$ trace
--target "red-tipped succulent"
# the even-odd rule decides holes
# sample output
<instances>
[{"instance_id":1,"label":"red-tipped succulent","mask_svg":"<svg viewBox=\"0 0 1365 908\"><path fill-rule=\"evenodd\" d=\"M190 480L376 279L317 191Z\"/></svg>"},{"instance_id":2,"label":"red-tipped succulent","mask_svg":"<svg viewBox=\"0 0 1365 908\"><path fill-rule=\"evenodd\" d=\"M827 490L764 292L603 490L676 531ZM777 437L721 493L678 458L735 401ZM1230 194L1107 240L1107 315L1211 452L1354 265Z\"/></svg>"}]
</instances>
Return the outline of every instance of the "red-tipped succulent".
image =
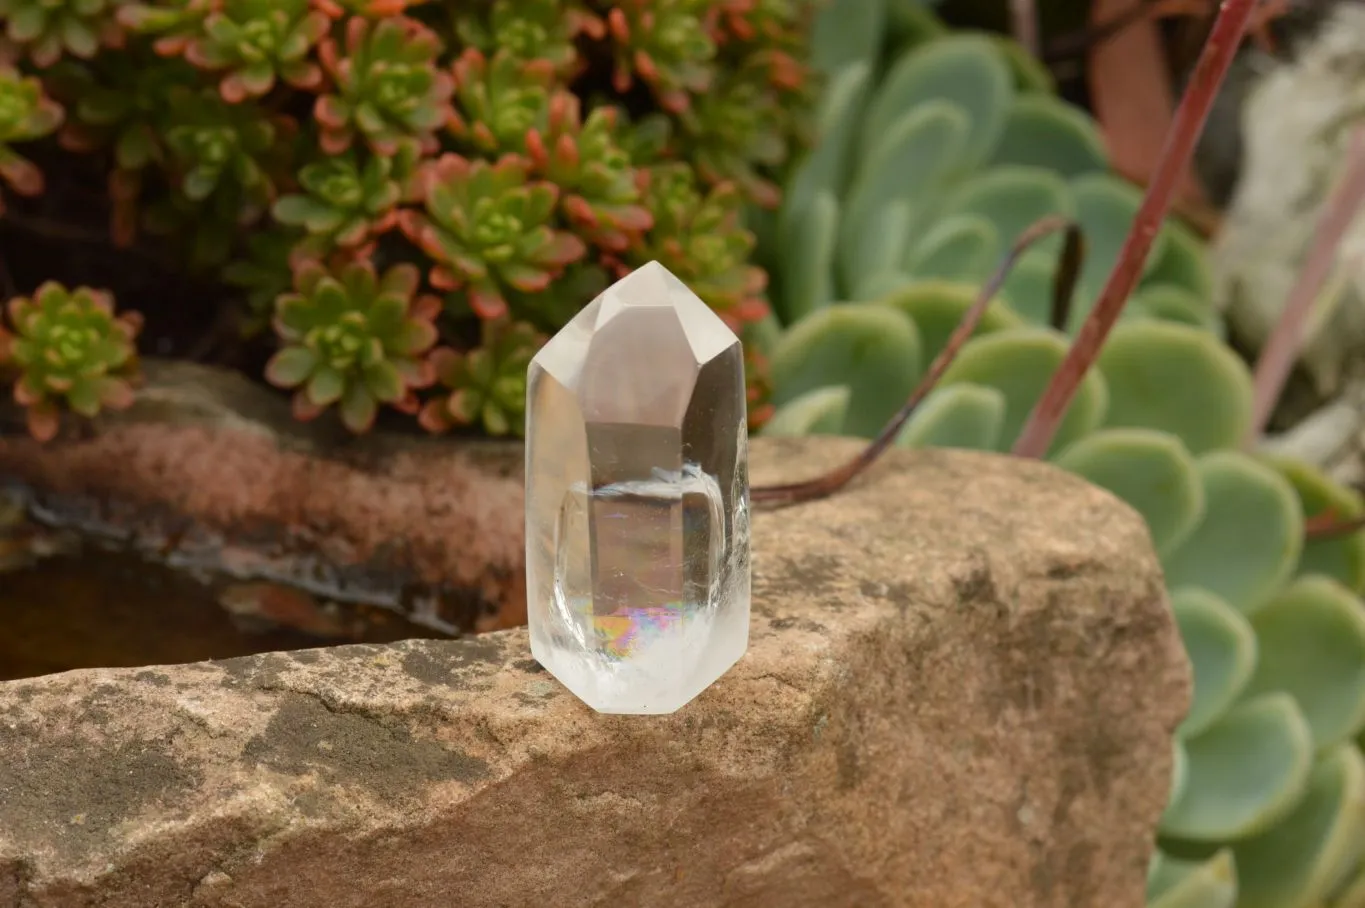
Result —
<instances>
[{"instance_id":1,"label":"red-tipped succulent","mask_svg":"<svg viewBox=\"0 0 1365 908\"><path fill-rule=\"evenodd\" d=\"M102 408L124 409L133 403L133 387L141 378L134 341L142 326L142 318L136 311L116 314L113 297L106 291L82 287L70 290L55 282L46 282L32 296L11 298L6 308L13 335L0 326L0 372L9 365L20 372L12 390L15 401L26 408L29 431L37 440L50 440L58 431L62 405L81 416L94 417Z\"/></svg>"},{"instance_id":2,"label":"red-tipped succulent","mask_svg":"<svg viewBox=\"0 0 1365 908\"><path fill-rule=\"evenodd\" d=\"M464 291L474 312L484 319L499 319L507 314L506 292L511 289L529 292L545 290L567 265L583 257L588 248L575 234L555 228L553 218L560 190L551 182L532 179L529 160L510 153L491 163L450 153L426 164L418 180L424 211L406 210L400 215L400 227L435 263L428 279L439 289Z\"/></svg>"},{"instance_id":3,"label":"red-tipped succulent","mask_svg":"<svg viewBox=\"0 0 1365 908\"><path fill-rule=\"evenodd\" d=\"M368 432L382 403L413 414L419 409L414 389L427 387L436 376L425 356L438 337L434 321L441 304L434 296L417 294L421 274L415 266L404 264L392 267L380 277L369 261L351 261L332 272L318 263L306 263L296 272L296 292L280 297L273 326L284 344L266 366L266 379L279 387L296 390L293 400L296 418L313 419L330 406L338 406L343 423L354 433Z\"/></svg>"},{"instance_id":4,"label":"red-tipped succulent","mask_svg":"<svg viewBox=\"0 0 1365 908\"><path fill-rule=\"evenodd\" d=\"M551 98L545 130L533 129L526 134L527 151L538 172L561 188L560 208L566 218L602 249L621 254L639 242L641 235L653 225L653 217L643 204L636 169L616 141L617 109L600 106L583 121L578 98L565 90Z\"/></svg>"},{"instance_id":5,"label":"red-tipped succulent","mask_svg":"<svg viewBox=\"0 0 1365 908\"><path fill-rule=\"evenodd\" d=\"M452 77L437 66L442 43L435 33L417 21L401 16L372 21L355 15L346 24L344 45L329 37L320 42L318 52L325 71L332 83L330 92L317 98L313 113L321 129L319 144L326 154L338 154L347 149L358 135L379 155L394 155L402 143L415 140L425 149L436 148L435 132L451 118L450 100L454 89Z\"/></svg>"}]
</instances>

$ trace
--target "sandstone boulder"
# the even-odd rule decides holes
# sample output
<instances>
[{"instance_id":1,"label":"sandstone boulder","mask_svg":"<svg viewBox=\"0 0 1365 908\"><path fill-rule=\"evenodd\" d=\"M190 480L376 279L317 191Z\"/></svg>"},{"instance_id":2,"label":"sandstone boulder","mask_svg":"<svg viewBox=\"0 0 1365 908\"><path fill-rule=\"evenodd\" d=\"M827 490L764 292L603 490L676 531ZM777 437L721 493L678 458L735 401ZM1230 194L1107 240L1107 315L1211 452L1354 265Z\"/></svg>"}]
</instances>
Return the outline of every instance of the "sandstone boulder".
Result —
<instances>
[{"instance_id":1,"label":"sandstone boulder","mask_svg":"<svg viewBox=\"0 0 1365 908\"><path fill-rule=\"evenodd\" d=\"M609 717L591 713L531 660L524 630L506 630L467 640L312 650L179 666L79 671L0 685L0 905L28 908L207 906L229 908L495 908L600 906L804 908L1140 908L1154 827L1168 794L1172 732L1187 708L1190 676L1146 532L1138 516L1107 494L1044 464L970 453L895 451L836 498L755 516L753 638L748 656L697 700L671 717ZM755 442L753 481L798 480L851 454L856 442L817 440Z\"/></svg>"}]
</instances>

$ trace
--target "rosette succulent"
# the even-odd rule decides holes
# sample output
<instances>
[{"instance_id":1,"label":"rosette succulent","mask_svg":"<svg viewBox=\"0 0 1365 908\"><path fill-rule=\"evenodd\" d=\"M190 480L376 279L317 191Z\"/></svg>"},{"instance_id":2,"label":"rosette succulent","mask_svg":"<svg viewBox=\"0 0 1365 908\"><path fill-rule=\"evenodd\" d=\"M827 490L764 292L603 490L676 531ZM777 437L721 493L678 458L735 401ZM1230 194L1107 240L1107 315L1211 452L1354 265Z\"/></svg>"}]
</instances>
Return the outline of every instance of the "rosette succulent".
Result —
<instances>
[{"instance_id":1,"label":"rosette succulent","mask_svg":"<svg viewBox=\"0 0 1365 908\"><path fill-rule=\"evenodd\" d=\"M0 326L0 373L11 367L20 373L12 389L15 401L26 408L30 433L43 442L57 433L62 404L81 416L94 417L102 408L123 409L133 402L133 384L140 377L134 340L141 329L142 318L135 312L116 314L113 298L106 292L82 286L70 291L54 281L41 285L31 297L12 298L6 307L12 334Z\"/></svg>"},{"instance_id":2,"label":"rosette succulent","mask_svg":"<svg viewBox=\"0 0 1365 908\"><path fill-rule=\"evenodd\" d=\"M686 109L691 102L691 95L706 91L713 81L712 60L716 53L716 45L707 26L707 16L713 4L708 0L620 0L605 18L614 45L617 61L613 86L620 92L628 91L637 76L653 90L662 109L675 113Z\"/></svg>"},{"instance_id":3,"label":"rosette succulent","mask_svg":"<svg viewBox=\"0 0 1365 908\"><path fill-rule=\"evenodd\" d=\"M455 104L447 125L451 134L462 143L481 152L492 153L523 150L527 130L543 119L555 75L551 63L543 60L523 61L504 51L495 52L491 59L475 48L467 48L451 67L455 85Z\"/></svg>"},{"instance_id":4,"label":"rosette succulent","mask_svg":"<svg viewBox=\"0 0 1365 908\"><path fill-rule=\"evenodd\" d=\"M640 242L641 235L653 225L653 216L641 203L643 197L629 155L616 143L617 108L600 106L591 112L585 122L581 117L581 104L575 95L560 91L549 102L544 130L535 127L525 132L525 145L536 172L562 188L559 206L566 220L584 233L595 245L610 252L623 252Z\"/></svg>"},{"instance_id":5,"label":"rosette succulent","mask_svg":"<svg viewBox=\"0 0 1365 908\"><path fill-rule=\"evenodd\" d=\"M455 19L455 32L464 43L487 54L503 51L522 61L540 60L549 63L558 74L572 75L580 61L574 42L579 33L600 39L605 34L603 21L572 0L493 0L481 10L459 13Z\"/></svg>"},{"instance_id":6,"label":"rosette succulent","mask_svg":"<svg viewBox=\"0 0 1365 908\"><path fill-rule=\"evenodd\" d=\"M112 279L119 299L187 281L234 311L244 363L268 358L279 344L268 329L280 298L302 294L295 275L304 266L324 268L338 282L345 262L410 263L441 298L440 343L477 365L482 345L527 340L523 330L492 331L506 322L550 335L617 276L654 258L664 262L749 335L764 306L764 273L755 266L750 203L770 204L793 144L805 141L807 9L818 0L223 0L0 0L0 91L0 181L9 193L37 194L45 185L23 144L54 133L64 152L63 185L43 201L45 219L87 231L91 208L109 211L108 248L90 250L101 261L119 262L117 250L145 242L153 275L132 272ZM512 409L481 405L473 420L485 433L522 428ZM32 287L49 275L31 271L68 253L47 249L14 267L19 284ZM88 199L90 177L105 181L105 202ZM761 357L746 373L761 399ZM516 360L500 346L494 360Z\"/></svg>"},{"instance_id":7,"label":"rosette succulent","mask_svg":"<svg viewBox=\"0 0 1365 908\"><path fill-rule=\"evenodd\" d=\"M419 405L413 390L428 386L435 376L424 356L438 338L433 320L440 310L439 299L416 294L421 274L412 264L395 265L381 276L368 261L349 261L334 272L314 262L299 267L294 292L280 296L273 325L283 345L266 366L266 378L278 387L295 390L293 405L297 419L313 419L333 404L338 406L343 424L355 433L364 433L372 426L380 403L414 413Z\"/></svg>"},{"instance_id":8,"label":"rosette succulent","mask_svg":"<svg viewBox=\"0 0 1365 908\"><path fill-rule=\"evenodd\" d=\"M440 67L437 59L443 45L435 33L416 21L399 16L374 21L357 16L346 21L344 47L330 37L319 43L319 56L332 84L332 92L318 97L313 112L322 129L319 139L322 150L331 155L345 151L358 133L378 155L393 155L404 141L415 141L426 148L434 147L434 133L449 119L453 80Z\"/></svg>"},{"instance_id":9,"label":"rosette succulent","mask_svg":"<svg viewBox=\"0 0 1365 908\"><path fill-rule=\"evenodd\" d=\"M299 253L307 255L326 255L335 250L358 250L396 225L399 204L415 160L415 149L405 145L392 157L365 155L362 165L354 152L313 162L300 169L298 180L303 192L281 196L272 208L275 219L284 225L303 227L309 236L299 246Z\"/></svg>"},{"instance_id":10,"label":"rosette succulent","mask_svg":"<svg viewBox=\"0 0 1365 908\"><path fill-rule=\"evenodd\" d=\"M116 13L117 19L127 30L136 34L152 37L155 52L168 57L179 56L185 52L190 43L202 34L203 22L214 9L214 0L157 0L152 3L132 2L119 6Z\"/></svg>"},{"instance_id":11,"label":"rosette succulent","mask_svg":"<svg viewBox=\"0 0 1365 908\"><path fill-rule=\"evenodd\" d=\"M763 292L767 281L764 271L748 262L757 240L741 223L738 189L727 183L702 193L692 169L683 165L669 164L653 168L643 174L645 207L653 213L655 224L646 236L644 257L656 259L666 266L736 329L745 323L763 319L769 311Z\"/></svg>"},{"instance_id":12,"label":"rosette succulent","mask_svg":"<svg viewBox=\"0 0 1365 908\"><path fill-rule=\"evenodd\" d=\"M701 94L688 109L678 114L681 131L693 152L698 174L708 185L733 182L750 198L765 208L776 208L782 197L779 187L761 174L760 168L776 168L785 162L787 155L787 137L783 131L789 118L783 109L788 99L776 92L756 73L737 72L729 75L723 90Z\"/></svg>"},{"instance_id":13,"label":"rosette succulent","mask_svg":"<svg viewBox=\"0 0 1365 908\"><path fill-rule=\"evenodd\" d=\"M460 352L448 347L439 348L432 353L431 360L438 381L450 393L428 401L422 408L419 418L422 426L433 432L443 432L453 427L479 424L489 435L500 436L518 429L525 413L526 375L530 361L545 339L529 325L521 322L486 322L483 343L472 351Z\"/></svg>"},{"instance_id":14,"label":"rosette succulent","mask_svg":"<svg viewBox=\"0 0 1365 908\"><path fill-rule=\"evenodd\" d=\"M310 5L309 0L225 0L202 21L202 33L187 44L184 55L190 62L207 70L224 72L219 85L223 99L233 103L263 95L272 90L278 78L297 88L315 88L321 84L322 70L311 58L312 47L328 32L331 23L327 16Z\"/></svg>"},{"instance_id":15,"label":"rosette succulent","mask_svg":"<svg viewBox=\"0 0 1365 908\"><path fill-rule=\"evenodd\" d=\"M407 9L425 4L430 0L314 0L316 7L333 19L339 19L349 14L374 19L402 15Z\"/></svg>"},{"instance_id":16,"label":"rosette succulent","mask_svg":"<svg viewBox=\"0 0 1365 908\"><path fill-rule=\"evenodd\" d=\"M123 33L115 14L116 0L0 0L0 22L5 23L5 36L16 45L24 49L30 60L39 67L47 67L57 62L64 53L83 59L93 58L101 46L117 46L123 41Z\"/></svg>"},{"instance_id":17,"label":"rosette succulent","mask_svg":"<svg viewBox=\"0 0 1365 908\"><path fill-rule=\"evenodd\" d=\"M406 210L399 216L403 232L435 261L429 279L435 288L464 291L474 312L484 319L498 319L507 313L506 293L512 289L528 292L543 290L571 263L585 256L586 244L574 234L556 229L551 221L560 192L553 182L531 180L529 160L514 154L505 155L492 164L483 160L473 161L452 153L426 164L418 180L425 211Z\"/></svg>"},{"instance_id":18,"label":"rosette succulent","mask_svg":"<svg viewBox=\"0 0 1365 908\"><path fill-rule=\"evenodd\" d=\"M53 133L62 123L64 116L63 108L44 93L41 83L36 78L23 76L11 67L0 65L0 181L20 195L32 196L42 192L44 185L43 175L36 165L14 150L13 144L35 140ZM3 199L0 197L0 212L3 212Z\"/></svg>"},{"instance_id":19,"label":"rosette succulent","mask_svg":"<svg viewBox=\"0 0 1365 908\"><path fill-rule=\"evenodd\" d=\"M165 140L172 154L174 169L180 173L179 189L188 201L199 202L221 189L240 189L254 206L265 205L274 196L274 183L269 162L282 151L278 145L280 121L268 118L263 111L250 104L227 104L212 90L184 91L173 94L171 121L165 132Z\"/></svg>"}]
</instances>

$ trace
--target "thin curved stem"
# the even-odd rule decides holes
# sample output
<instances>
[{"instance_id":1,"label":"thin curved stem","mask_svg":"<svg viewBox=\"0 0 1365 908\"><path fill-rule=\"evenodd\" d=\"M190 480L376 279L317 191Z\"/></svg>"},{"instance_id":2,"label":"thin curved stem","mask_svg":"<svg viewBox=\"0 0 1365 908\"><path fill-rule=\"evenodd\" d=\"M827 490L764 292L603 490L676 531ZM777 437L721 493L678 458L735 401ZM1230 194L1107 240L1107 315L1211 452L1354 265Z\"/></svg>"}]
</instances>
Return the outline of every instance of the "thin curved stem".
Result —
<instances>
[{"instance_id":1,"label":"thin curved stem","mask_svg":"<svg viewBox=\"0 0 1365 908\"><path fill-rule=\"evenodd\" d=\"M1342 241L1365 201L1365 126L1357 126L1350 136L1342 172L1320 215L1306 261L1297 276L1286 303L1256 362L1253 379L1253 417L1244 441L1244 448L1252 448L1262 434L1280 397L1302 343L1303 331L1317 299L1333 270Z\"/></svg>"},{"instance_id":2,"label":"thin curved stem","mask_svg":"<svg viewBox=\"0 0 1365 908\"><path fill-rule=\"evenodd\" d=\"M1066 312L1065 300L1069 300L1074 290L1083 257L1083 243L1077 223L1058 216L1050 216L1037 221L1023 232L1003 258L993 275L979 290L977 296L902 408L892 417L875 440L849 462L821 476L802 482L753 488L750 499L756 504L782 506L825 497L839 490L871 465L894 441L917 407L933 388L974 331L1014 266L1025 251L1041 239L1060 230L1066 231L1066 240L1054 282L1054 317Z\"/></svg>"},{"instance_id":3,"label":"thin curved stem","mask_svg":"<svg viewBox=\"0 0 1365 908\"><path fill-rule=\"evenodd\" d=\"M1040 457L1046 453L1089 367L1094 362L1142 274L1152 245L1171 206L1177 185L1185 171L1219 89L1256 10L1257 0L1225 0L1174 117L1172 126L1138 212L1104 288L1065 357L1030 414L1012 450L1017 456Z\"/></svg>"}]
</instances>

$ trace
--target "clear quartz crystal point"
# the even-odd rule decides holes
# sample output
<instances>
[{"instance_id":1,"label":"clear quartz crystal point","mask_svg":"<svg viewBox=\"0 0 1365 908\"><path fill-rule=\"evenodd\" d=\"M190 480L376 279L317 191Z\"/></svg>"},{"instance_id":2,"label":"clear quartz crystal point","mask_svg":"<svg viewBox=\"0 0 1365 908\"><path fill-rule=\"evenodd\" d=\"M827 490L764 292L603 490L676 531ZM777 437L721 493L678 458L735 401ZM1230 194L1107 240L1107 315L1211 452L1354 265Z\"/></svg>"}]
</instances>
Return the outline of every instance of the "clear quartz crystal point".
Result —
<instances>
[{"instance_id":1,"label":"clear quartz crystal point","mask_svg":"<svg viewBox=\"0 0 1365 908\"><path fill-rule=\"evenodd\" d=\"M677 711L725 673L747 649L750 611L749 500L745 379L740 341L718 316L665 267L651 261L605 290L544 346L529 365L527 389L526 518L528 621L533 656L588 706L605 713L662 714Z\"/></svg>"}]
</instances>

